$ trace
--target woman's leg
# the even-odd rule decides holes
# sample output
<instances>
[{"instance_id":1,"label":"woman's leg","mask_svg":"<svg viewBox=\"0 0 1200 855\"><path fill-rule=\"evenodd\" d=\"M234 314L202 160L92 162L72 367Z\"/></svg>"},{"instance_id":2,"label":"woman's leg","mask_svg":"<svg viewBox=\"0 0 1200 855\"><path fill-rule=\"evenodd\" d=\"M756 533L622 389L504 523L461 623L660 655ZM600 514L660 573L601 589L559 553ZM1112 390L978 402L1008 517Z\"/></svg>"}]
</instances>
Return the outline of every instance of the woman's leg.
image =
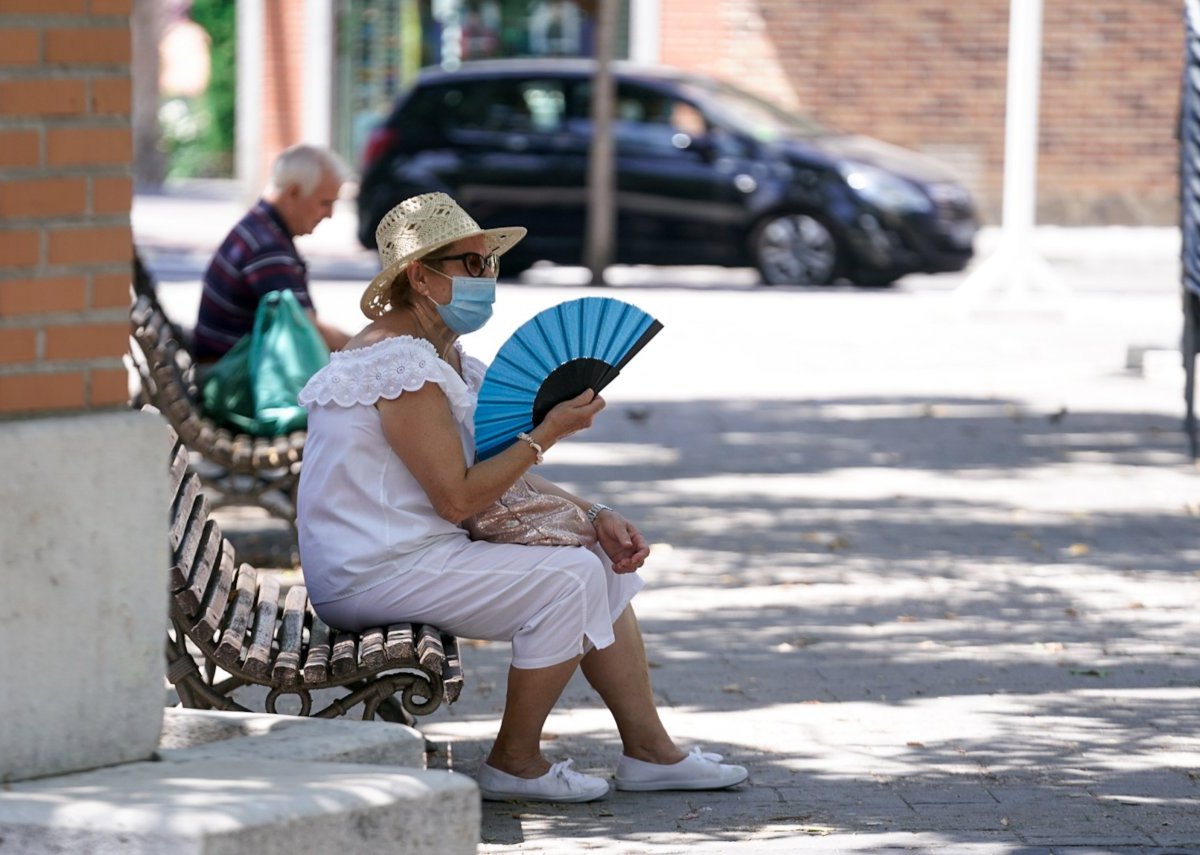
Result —
<instances>
[{"instance_id":1,"label":"woman's leg","mask_svg":"<svg viewBox=\"0 0 1200 855\"><path fill-rule=\"evenodd\" d=\"M499 731L486 762L491 767L518 777L535 778L548 773L551 764L543 757L540 748L541 733L548 715L580 662L580 658L576 657L559 664L543 668L525 669L510 667L505 707Z\"/></svg>"},{"instance_id":2,"label":"woman's leg","mask_svg":"<svg viewBox=\"0 0 1200 855\"><path fill-rule=\"evenodd\" d=\"M613 626L615 642L604 649L591 649L582 659L582 671L589 682L597 691L615 719L626 756L647 762L665 764L678 762L688 755L678 749L662 724L655 703L640 629L631 605L627 606Z\"/></svg>"}]
</instances>

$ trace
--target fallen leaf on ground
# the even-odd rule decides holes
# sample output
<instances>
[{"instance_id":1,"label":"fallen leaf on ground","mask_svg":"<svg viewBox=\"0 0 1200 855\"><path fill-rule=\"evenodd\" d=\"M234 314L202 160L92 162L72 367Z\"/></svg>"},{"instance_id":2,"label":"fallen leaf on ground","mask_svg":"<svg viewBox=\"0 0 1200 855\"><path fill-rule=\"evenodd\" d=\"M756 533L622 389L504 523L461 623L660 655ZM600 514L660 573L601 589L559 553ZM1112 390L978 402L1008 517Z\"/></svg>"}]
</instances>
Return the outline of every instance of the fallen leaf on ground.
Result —
<instances>
[{"instance_id":1,"label":"fallen leaf on ground","mask_svg":"<svg viewBox=\"0 0 1200 855\"><path fill-rule=\"evenodd\" d=\"M806 826L800 826L798 830L803 833L812 835L823 836L831 834L835 830L830 827L815 825L810 825Z\"/></svg>"}]
</instances>

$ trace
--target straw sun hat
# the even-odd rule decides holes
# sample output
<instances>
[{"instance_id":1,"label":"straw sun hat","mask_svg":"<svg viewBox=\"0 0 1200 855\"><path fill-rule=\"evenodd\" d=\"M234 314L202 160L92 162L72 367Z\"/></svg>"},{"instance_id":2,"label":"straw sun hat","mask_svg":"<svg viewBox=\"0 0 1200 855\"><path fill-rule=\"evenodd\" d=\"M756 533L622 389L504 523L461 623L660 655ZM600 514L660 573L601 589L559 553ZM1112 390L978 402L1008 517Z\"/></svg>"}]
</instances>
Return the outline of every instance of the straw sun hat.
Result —
<instances>
[{"instance_id":1,"label":"straw sun hat","mask_svg":"<svg viewBox=\"0 0 1200 855\"><path fill-rule=\"evenodd\" d=\"M483 229L450 197L443 193L435 192L409 198L395 207L384 216L376 230L376 238L383 269L369 284L360 300L360 307L368 318L377 319L390 309L391 285L409 262L462 239L479 235L484 236L488 253L502 255L526 235L527 230L522 227Z\"/></svg>"}]
</instances>

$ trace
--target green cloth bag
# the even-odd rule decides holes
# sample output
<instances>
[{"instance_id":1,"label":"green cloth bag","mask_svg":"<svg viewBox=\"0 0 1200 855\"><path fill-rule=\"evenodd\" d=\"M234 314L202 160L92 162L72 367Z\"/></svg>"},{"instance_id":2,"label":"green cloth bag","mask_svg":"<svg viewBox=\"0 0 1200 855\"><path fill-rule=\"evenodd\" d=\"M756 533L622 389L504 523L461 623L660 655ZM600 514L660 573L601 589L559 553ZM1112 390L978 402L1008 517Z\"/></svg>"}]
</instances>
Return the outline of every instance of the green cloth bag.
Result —
<instances>
[{"instance_id":1,"label":"green cloth bag","mask_svg":"<svg viewBox=\"0 0 1200 855\"><path fill-rule=\"evenodd\" d=\"M237 342L211 369L203 384L203 406L207 415L240 431L258 436L274 436L307 427L307 410L297 403L297 395L312 375L329 361L329 351L318 330L290 290L269 292L259 303L252 332Z\"/></svg>"}]
</instances>

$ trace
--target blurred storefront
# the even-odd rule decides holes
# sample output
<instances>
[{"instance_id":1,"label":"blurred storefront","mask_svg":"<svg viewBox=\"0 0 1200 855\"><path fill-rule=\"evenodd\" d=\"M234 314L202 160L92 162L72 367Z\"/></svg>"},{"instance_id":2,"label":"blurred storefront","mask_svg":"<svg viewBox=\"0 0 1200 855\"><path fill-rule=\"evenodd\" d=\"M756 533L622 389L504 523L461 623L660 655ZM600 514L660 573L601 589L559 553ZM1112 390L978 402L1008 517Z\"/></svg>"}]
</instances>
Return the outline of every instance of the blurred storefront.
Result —
<instances>
[{"instance_id":1,"label":"blurred storefront","mask_svg":"<svg viewBox=\"0 0 1200 855\"><path fill-rule=\"evenodd\" d=\"M331 146L355 165L371 127L385 116L391 105L424 65L450 67L469 60L531 56L592 56L598 0L291 0L238 0L238 39L242 72L239 76L239 175L251 196L262 187L270 161L280 149L300 140ZM644 22L658 4L618 0L617 57L635 57L631 4Z\"/></svg>"},{"instance_id":2,"label":"blurred storefront","mask_svg":"<svg viewBox=\"0 0 1200 855\"><path fill-rule=\"evenodd\" d=\"M705 72L726 79L849 133L867 133L925 153L956 170L972 190L988 222L1000 216L1010 0L866 0L858 4L785 0L613 0L618 4L616 56ZM238 0L237 174L251 195L262 187L266 166L279 150L300 140L333 146L355 165L368 128L382 116L420 67L480 59L544 54L589 55L598 0ZM1128 0L1062 0L1045 6L1042 39L1040 132L1038 154L1038 222L1068 225L1114 224L1163 225L1177 221L1177 122L1182 36L1179 0L1140 0L1135 13Z\"/></svg>"},{"instance_id":3,"label":"blurred storefront","mask_svg":"<svg viewBox=\"0 0 1200 855\"><path fill-rule=\"evenodd\" d=\"M383 117L398 94L411 82L421 67L433 65L452 67L464 61L544 55L565 56L590 56L593 52L597 0L340 0L335 5L337 31L331 144L346 158L355 163L371 127ZM618 55L629 56L629 0L620 1Z\"/></svg>"}]
</instances>

